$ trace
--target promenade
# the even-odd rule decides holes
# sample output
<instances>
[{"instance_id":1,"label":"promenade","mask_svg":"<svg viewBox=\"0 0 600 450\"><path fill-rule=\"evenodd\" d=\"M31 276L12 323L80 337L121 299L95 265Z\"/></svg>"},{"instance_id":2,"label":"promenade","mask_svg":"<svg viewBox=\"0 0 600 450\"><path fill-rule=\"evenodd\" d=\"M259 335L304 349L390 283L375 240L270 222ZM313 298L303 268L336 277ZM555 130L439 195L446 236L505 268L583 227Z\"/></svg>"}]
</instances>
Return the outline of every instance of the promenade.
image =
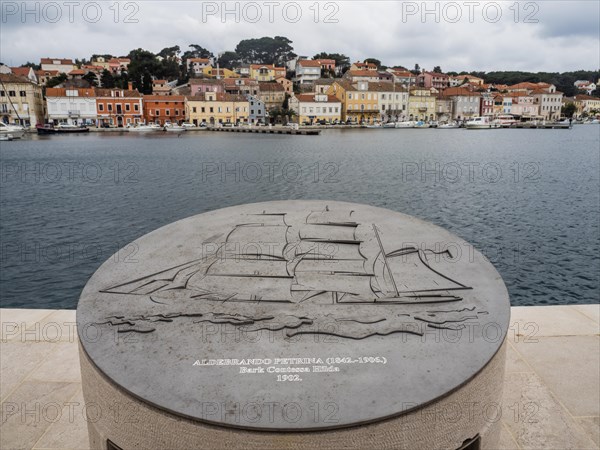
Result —
<instances>
[{"instance_id":1,"label":"promenade","mask_svg":"<svg viewBox=\"0 0 600 450\"><path fill-rule=\"evenodd\" d=\"M600 305L571 305L562 306L511 307L511 323L507 338L507 361L503 403L500 410L489 409L491 420L502 420L501 449L600 449ZM0 309L1 340L0 345L0 397L2 404L2 418L0 428L0 449L88 449L87 422L100 413L115 414L116 420L126 420L120 411L100 412L85 403L82 395L74 310ZM441 412L439 420L452 420L448 412Z\"/></svg>"}]
</instances>

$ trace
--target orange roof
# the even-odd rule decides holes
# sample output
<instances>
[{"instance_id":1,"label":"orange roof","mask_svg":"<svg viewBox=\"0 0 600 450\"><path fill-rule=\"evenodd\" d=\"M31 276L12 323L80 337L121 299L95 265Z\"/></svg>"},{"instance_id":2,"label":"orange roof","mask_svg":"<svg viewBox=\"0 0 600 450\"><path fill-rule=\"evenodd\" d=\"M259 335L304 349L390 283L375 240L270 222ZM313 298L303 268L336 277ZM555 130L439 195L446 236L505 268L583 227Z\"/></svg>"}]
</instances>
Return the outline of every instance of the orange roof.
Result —
<instances>
[{"instance_id":1,"label":"orange roof","mask_svg":"<svg viewBox=\"0 0 600 450\"><path fill-rule=\"evenodd\" d=\"M452 88L447 88L443 90L442 94L445 96L479 96L479 94L462 87L450 87Z\"/></svg>"},{"instance_id":2,"label":"orange roof","mask_svg":"<svg viewBox=\"0 0 600 450\"><path fill-rule=\"evenodd\" d=\"M27 77L28 76L31 69L30 67L12 67L11 69L12 73L16 75L21 76Z\"/></svg>"},{"instance_id":3,"label":"orange roof","mask_svg":"<svg viewBox=\"0 0 600 450\"><path fill-rule=\"evenodd\" d=\"M202 63L208 63L211 61L207 58L189 58L188 61Z\"/></svg>"},{"instance_id":4,"label":"orange roof","mask_svg":"<svg viewBox=\"0 0 600 450\"><path fill-rule=\"evenodd\" d=\"M167 83L167 80L163 80L155 79L157 80L153 80L153 84L157 84L159 83L163 84Z\"/></svg>"},{"instance_id":5,"label":"orange roof","mask_svg":"<svg viewBox=\"0 0 600 450\"><path fill-rule=\"evenodd\" d=\"M577 94L573 97L576 101L580 101L591 100L600 101L600 98L591 96L589 95L581 94Z\"/></svg>"},{"instance_id":6,"label":"orange roof","mask_svg":"<svg viewBox=\"0 0 600 450\"><path fill-rule=\"evenodd\" d=\"M377 72L372 71L368 70L351 70L347 72L349 76L354 77L377 77L379 76Z\"/></svg>"},{"instance_id":7,"label":"orange roof","mask_svg":"<svg viewBox=\"0 0 600 450\"><path fill-rule=\"evenodd\" d=\"M260 91L273 91L284 92L285 88L280 83L274 82L260 82L258 83Z\"/></svg>"},{"instance_id":8,"label":"orange roof","mask_svg":"<svg viewBox=\"0 0 600 450\"><path fill-rule=\"evenodd\" d=\"M78 96L83 97L96 97L96 92L94 88L47 88L46 91L46 97L66 97L66 92L67 90L71 91L75 90L78 92Z\"/></svg>"},{"instance_id":9,"label":"orange roof","mask_svg":"<svg viewBox=\"0 0 600 450\"><path fill-rule=\"evenodd\" d=\"M321 67L321 62L317 60L300 60L299 62L298 60L298 65L305 67Z\"/></svg>"},{"instance_id":10,"label":"orange roof","mask_svg":"<svg viewBox=\"0 0 600 450\"><path fill-rule=\"evenodd\" d=\"M5 73L0 73L0 81L8 83L26 83L33 84L31 80L27 78L13 74L14 73L3 74Z\"/></svg>"},{"instance_id":11,"label":"orange roof","mask_svg":"<svg viewBox=\"0 0 600 450\"><path fill-rule=\"evenodd\" d=\"M85 75L86 71L85 71L81 69L74 69L67 74L72 75Z\"/></svg>"},{"instance_id":12,"label":"orange roof","mask_svg":"<svg viewBox=\"0 0 600 450\"><path fill-rule=\"evenodd\" d=\"M207 101L206 97L210 95L215 95L216 101L221 101L221 102L225 101L230 102L246 102L247 98L242 95L233 94L218 92L217 93L211 92L205 93L207 92L200 92L193 96L188 96L186 97L188 101Z\"/></svg>"},{"instance_id":13,"label":"orange roof","mask_svg":"<svg viewBox=\"0 0 600 450\"><path fill-rule=\"evenodd\" d=\"M40 76L48 75L53 76L59 74L59 71L57 70L38 70L37 72L36 70L36 75Z\"/></svg>"},{"instance_id":14,"label":"orange roof","mask_svg":"<svg viewBox=\"0 0 600 450\"><path fill-rule=\"evenodd\" d=\"M41 64L54 64L54 61L58 61L60 65L72 65L74 64L72 59L51 58L41 58Z\"/></svg>"}]
</instances>

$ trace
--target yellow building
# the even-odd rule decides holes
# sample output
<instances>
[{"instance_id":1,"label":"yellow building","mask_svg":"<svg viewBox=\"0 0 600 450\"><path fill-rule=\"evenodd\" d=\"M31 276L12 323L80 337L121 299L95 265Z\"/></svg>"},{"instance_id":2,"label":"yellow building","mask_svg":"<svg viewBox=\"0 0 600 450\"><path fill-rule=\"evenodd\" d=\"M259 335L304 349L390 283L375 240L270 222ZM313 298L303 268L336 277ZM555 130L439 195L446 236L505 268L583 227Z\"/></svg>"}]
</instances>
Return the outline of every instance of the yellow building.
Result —
<instances>
[{"instance_id":1,"label":"yellow building","mask_svg":"<svg viewBox=\"0 0 600 450\"><path fill-rule=\"evenodd\" d=\"M286 71L284 67L277 67L273 65L263 64L250 64L250 78L254 79L260 82L265 82L274 81L278 78L286 75Z\"/></svg>"},{"instance_id":2,"label":"yellow building","mask_svg":"<svg viewBox=\"0 0 600 450\"><path fill-rule=\"evenodd\" d=\"M379 119L380 115L379 104L379 97L378 92L369 90L369 81L360 81L353 83L347 80L335 80L327 90L327 94L335 96L341 101L342 107L342 112L341 116L343 121L350 121L360 123L371 123Z\"/></svg>"},{"instance_id":3,"label":"yellow building","mask_svg":"<svg viewBox=\"0 0 600 450\"><path fill-rule=\"evenodd\" d=\"M576 113L578 116L586 113L591 116L596 116L600 114L600 98L594 97L588 95L582 94L578 94L574 96L574 102L577 108L577 112Z\"/></svg>"},{"instance_id":4,"label":"yellow building","mask_svg":"<svg viewBox=\"0 0 600 450\"><path fill-rule=\"evenodd\" d=\"M220 69L215 68L210 65L208 65L202 68L202 76L209 78L217 78L221 79L228 78L239 78L240 75L228 69L224 68L218 68Z\"/></svg>"},{"instance_id":5,"label":"yellow building","mask_svg":"<svg viewBox=\"0 0 600 450\"><path fill-rule=\"evenodd\" d=\"M13 74L0 74L0 120L6 123L16 124L35 127L38 124L44 124L44 103L41 87L30 80Z\"/></svg>"},{"instance_id":6,"label":"yellow building","mask_svg":"<svg viewBox=\"0 0 600 450\"><path fill-rule=\"evenodd\" d=\"M333 95L314 93L309 93L305 94L299 94L294 96L289 99L289 103L290 109L294 110L297 114L297 122L303 125L307 125L322 121L329 123L341 120L342 104L337 97Z\"/></svg>"},{"instance_id":7,"label":"yellow building","mask_svg":"<svg viewBox=\"0 0 600 450\"><path fill-rule=\"evenodd\" d=\"M186 121L199 125L202 123L209 125L224 124L229 123L233 124L238 123L244 123L248 121L249 103L245 96L216 92L203 92L193 96L187 96L185 102Z\"/></svg>"},{"instance_id":8,"label":"yellow building","mask_svg":"<svg viewBox=\"0 0 600 450\"><path fill-rule=\"evenodd\" d=\"M410 91L408 106L408 112L409 120L434 120L436 116L436 97L432 95L431 90L428 88L413 87Z\"/></svg>"}]
</instances>

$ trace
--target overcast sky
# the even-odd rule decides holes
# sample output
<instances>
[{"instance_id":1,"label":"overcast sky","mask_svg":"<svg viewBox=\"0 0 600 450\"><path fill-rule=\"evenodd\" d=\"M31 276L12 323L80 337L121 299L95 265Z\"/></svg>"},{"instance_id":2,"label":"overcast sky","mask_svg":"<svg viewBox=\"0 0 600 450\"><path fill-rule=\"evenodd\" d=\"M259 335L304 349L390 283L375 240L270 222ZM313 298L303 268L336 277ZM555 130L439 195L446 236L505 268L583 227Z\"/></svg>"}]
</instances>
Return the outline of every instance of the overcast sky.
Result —
<instances>
[{"instance_id":1,"label":"overcast sky","mask_svg":"<svg viewBox=\"0 0 600 450\"><path fill-rule=\"evenodd\" d=\"M41 57L88 58L96 52L123 56L135 47L157 52L168 46L178 45L185 51L189 44L199 44L215 53L233 49L241 39L280 35L291 39L296 53L310 57L321 51L344 53L354 61L370 57L379 58L385 65L402 65L412 68L417 63L428 70L439 64L444 71L481 70L569 71L578 69L597 70L600 66L600 1L541 0L536 2L440 1L337 1L333 2L285 1L227 2L225 11L222 2L171 1L93 2L69 0L52 2L27 2L27 11L23 9L24 2L1 0L0 61L10 65L19 65L27 61L39 62ZM430 13L423 15L425 7Z\"/></svg>"}]
</instances>

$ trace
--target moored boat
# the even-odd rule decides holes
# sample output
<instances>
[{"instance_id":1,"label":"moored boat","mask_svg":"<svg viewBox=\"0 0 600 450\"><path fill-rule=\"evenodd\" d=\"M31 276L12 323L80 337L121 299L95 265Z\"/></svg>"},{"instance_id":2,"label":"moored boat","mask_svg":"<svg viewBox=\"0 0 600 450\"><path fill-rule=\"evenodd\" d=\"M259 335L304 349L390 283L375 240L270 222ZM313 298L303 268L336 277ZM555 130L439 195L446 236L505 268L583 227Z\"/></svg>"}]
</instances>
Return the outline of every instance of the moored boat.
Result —
<instances>
[{"instance_id":1,"label":"moored boat","mask_svg":"<svg viewBox=\"0 0 600 450\"><path fill-rule=\"evenodd\" d=\"M25 132L24 128L21 126L12 124L6 124L0 121L0 137L6 136L7 138L2 140L10 140L9 137L13 139L18 139L22 138Z\"/></svg>"},{"instance_id":2,"label":"moored boat","mask_svg":"<svg viewBox=\"0 0 600 450\"><path fill-rule=\"evenodd\" d=\"M465 129L494 129L502 127L499 122L494 120L487 116L483 116L479 117L475 117L465 123Z\"/></svg>"},{"instance_id":3,"label":"moored boat","mask_svg":"<svg viewBox=\"0 0 600 450\"><path fill-rule=\"evenodd\" d=\"M460 128L459 124L456 122L447 122L449 123L442 124L437 126L438 129L455 129Z\"/></svg>"},{"instance_id":4,"label":"moored boat","mask_svg":"<svg viewBox=\"0 0 600 450\"><path fill-rule=\"evenodd\" d=\"M164 129L158 125L154 124L148 124L150 125L142 124L137 124L136 126L130 127L127 128L127 131L134 132L145 132L160 131Z\"/></svg>"}]
</instances>

